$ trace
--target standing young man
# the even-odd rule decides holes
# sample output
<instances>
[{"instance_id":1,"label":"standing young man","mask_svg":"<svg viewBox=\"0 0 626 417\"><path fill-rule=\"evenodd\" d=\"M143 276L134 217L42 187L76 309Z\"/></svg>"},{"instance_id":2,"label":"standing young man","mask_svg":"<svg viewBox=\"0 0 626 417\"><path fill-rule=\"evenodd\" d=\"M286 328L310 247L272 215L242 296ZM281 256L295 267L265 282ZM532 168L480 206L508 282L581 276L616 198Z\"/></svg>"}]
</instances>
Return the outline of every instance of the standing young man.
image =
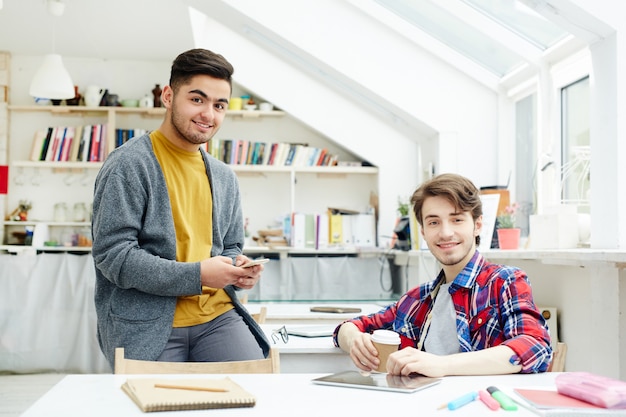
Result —
<instances>
[{"instance_id":1,"label":"standing young man","mask_svg":"<svg viewBox=\"0 0 626 417\"><path fill-rule=\"evenodd\" d=\"M217 132L225 116L232 89L233 66L221 56L205 49L193 49L179 55L172 64L169 84L162 89L162 102L167 114L158 130L131 140L108 156L96 179L92 227L94 260L96 272L95 302L98 321L98 339L104 355L113 368L115 347L124 347L126 356L135 359L171 361L226 361L260 359L269 353L269 344L262 331L238 300L235 288L250 289L258 282L263 266L238 267L249 259L243 255L244 225L237 178L230 168L201 149Z\"/></svg>"},{"instance_id":2,"label":"standing young man","mask_svg":"<svg viewBox=\"0 0 626 417\"><path fill-rule=\"evenodd\" d=\"M435 281L411 289L395 303L377 313L359 317L341 324L335 331L334 340L336 345L348 352L357 367L365 371L375 370L379 363L378 354L371 340L371 333L377 329L389 329L401 334L401 349L390 356L386 366L389 373L399 375L417 373L429 376L529 373L546 371L552 358L552 351L547 326L533 299L530 283L525 273L517 268L489 263L477 250L482 226L482 206L479 191L470 180L455 174L442 174L422 184L414 193L411 200L421 231L430 251L443 267Z\"/></svg>"}]
</instances>

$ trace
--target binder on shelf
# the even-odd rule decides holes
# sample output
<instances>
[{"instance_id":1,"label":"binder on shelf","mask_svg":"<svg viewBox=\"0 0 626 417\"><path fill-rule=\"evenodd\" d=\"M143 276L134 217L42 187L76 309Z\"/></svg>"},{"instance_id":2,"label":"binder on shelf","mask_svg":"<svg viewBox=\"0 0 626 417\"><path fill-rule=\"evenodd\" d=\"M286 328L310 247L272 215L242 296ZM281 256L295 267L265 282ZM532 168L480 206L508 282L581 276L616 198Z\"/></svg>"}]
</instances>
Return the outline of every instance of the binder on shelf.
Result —
<instances>
[{"instance_id":1,"label":"binder on shelf","mask_svg":"<svg viewBox=\"0 0 626 417\"><path fill-rule=\"evenodd\" d=\"M316 215L316 249L320 250L328 248L330 240L329 237L329 231L330 227L328 214L324 213Z\"/></svg>"},{"instance_id":2,"label":"binder on shelf","mask_svg":"<svg viewBox=\"0 0 626 417\"><path fill-rule=\"evenodd\" d=\"M341 215L342 225L342 240L341 244L345 246L352 246L354 243L353 239L352 220L352 215Z\"/></svg>"},{"instance_id":3,"label":"binder on shelf","mask_svg":"<svg viewBox=\"0 0 626 417\"><path fill-rule=\"evenodd\" d=\"M291 246L295 248L299 248L301 249L306 247L305 241L306 231L306 215L303 213L294 213L292 217L291 238Z\"/></svg>"},{"instance_id":4,"label":"binder on shelf","mask_svg":"<svg viewBox=\"0 0 626 417\"><path fill-rule=\"evenodd\" d=\"M360 214L347 215L346 217L351 219L352 238L354 246L363 247L376 247L376 231L375 218L374 214L368 214L362 213Z\"/></svg>"},{"instance_id":5,"label":"binder on shelf","mask_svg":"<svg viewBox=\"0 0 626 417\"><path fill-rule=\"evenodd\" d=\"M315 219L315 215L311 214L305 214L305 248L316 248L316 232Z\"/></svg>"},{"instance_id":6,"label":"binder on shelf","mask_svg":"<svg viewBox=\"0 0 626 417\"><path fill-rule=\"evenodd\" d=\"M341 245L343 242L343 235L342 228L343 222L341 214L335 214L329 213L329 224L330 222L329 231L329 243L333 245Z\"/></svg>"}]
</instances>

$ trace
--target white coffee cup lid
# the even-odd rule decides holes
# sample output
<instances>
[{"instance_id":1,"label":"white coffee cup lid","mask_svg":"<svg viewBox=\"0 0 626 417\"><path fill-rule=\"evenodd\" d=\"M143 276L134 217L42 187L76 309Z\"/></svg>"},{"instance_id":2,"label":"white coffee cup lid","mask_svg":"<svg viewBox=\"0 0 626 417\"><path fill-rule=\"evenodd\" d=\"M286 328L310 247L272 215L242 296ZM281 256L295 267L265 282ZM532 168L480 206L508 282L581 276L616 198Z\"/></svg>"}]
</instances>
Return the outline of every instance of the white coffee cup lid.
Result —
<instances>
[{"instance_id":1,"label":"white coffee cup lid","mask_svg":"<svg viewBox=\"0 0 626 417\"><path fill-rule=\"evenodd\" d=\"M372 335L371 341L384 344L400 344L400 338L399 334L393 331L389 330L375 330Z\"/></svg>"}]
</instances>

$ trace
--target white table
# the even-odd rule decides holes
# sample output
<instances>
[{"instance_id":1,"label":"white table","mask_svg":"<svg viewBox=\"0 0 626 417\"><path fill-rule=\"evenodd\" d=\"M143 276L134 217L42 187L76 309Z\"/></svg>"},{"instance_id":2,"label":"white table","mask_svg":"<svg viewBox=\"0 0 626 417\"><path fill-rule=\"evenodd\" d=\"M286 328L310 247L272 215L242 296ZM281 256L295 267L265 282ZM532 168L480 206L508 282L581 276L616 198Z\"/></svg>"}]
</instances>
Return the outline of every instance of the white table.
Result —
<instances>
[{"instance_id":1,"label":"white table","mask_svg":"<svg viewBox=\"0 0 626 417\"><path fill-rule=\"evenodd\" d=\"M266 416L274 417L299 415L344 416L360 414L369 416L400 415L475 417L504 415L517 417L536 416L532 411L520 407L516 412L500 410L491 412L481 401L475 401L456 411L436 410L440 405L475 390L482 389L493 385L504 391L519 387L554 387L555 372L545 374L468 377L447 377L436 386L410 394L314 385L310 380L322 374L284 374L228 375L237 383L256 396L257 402L254 408L223 409L174 412L159 412L158 417L178 415L182 416L199 415L224 416ZM129 416L146 416L119 387L130 376L105 374L84 374L80 375L68 375L29 408L21 417L55 417L88 416L92 417ZM160 375L159 378L221 378L225 375ZM134 375L130 378L139 378L143 375Z\"/></svg>"}]
</instances>

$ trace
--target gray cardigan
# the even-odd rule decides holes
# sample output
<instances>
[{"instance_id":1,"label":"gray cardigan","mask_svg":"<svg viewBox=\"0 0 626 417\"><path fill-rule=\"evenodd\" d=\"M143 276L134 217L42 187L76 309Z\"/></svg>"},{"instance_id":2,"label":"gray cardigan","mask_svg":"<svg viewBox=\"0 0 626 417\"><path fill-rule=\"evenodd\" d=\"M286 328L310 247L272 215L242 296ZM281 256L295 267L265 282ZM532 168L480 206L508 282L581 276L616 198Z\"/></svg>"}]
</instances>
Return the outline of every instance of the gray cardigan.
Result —
<instances>
[{"instance_id":1,"label":"gray cardigan","mask_svg":"<svg viewBox=\"0 0 626 417\"><path fill-rule=\"evenodd\" d=\"M201 294L200 263L176 263L176 237L166 183L159 164L153 152L149 134L132 139L124 145L110 153L96 179L95 186L92 227L93 243L92 253L96 271L95 300L98 326L97 334L100 347L110 365L114 368L114 351L116 347L124 347L126 356L134 359L155 360L163 350L171 332L177 296ZM234 258L242 252L244 230L238 181L233 171L225 164L202 151L213 196L213 242L211 256L223 255ZM225 287L236 308L250 328L266 356L269 351L269 343L262 330L239 301L232 286Z\"/></svg>"}]
</instances>

